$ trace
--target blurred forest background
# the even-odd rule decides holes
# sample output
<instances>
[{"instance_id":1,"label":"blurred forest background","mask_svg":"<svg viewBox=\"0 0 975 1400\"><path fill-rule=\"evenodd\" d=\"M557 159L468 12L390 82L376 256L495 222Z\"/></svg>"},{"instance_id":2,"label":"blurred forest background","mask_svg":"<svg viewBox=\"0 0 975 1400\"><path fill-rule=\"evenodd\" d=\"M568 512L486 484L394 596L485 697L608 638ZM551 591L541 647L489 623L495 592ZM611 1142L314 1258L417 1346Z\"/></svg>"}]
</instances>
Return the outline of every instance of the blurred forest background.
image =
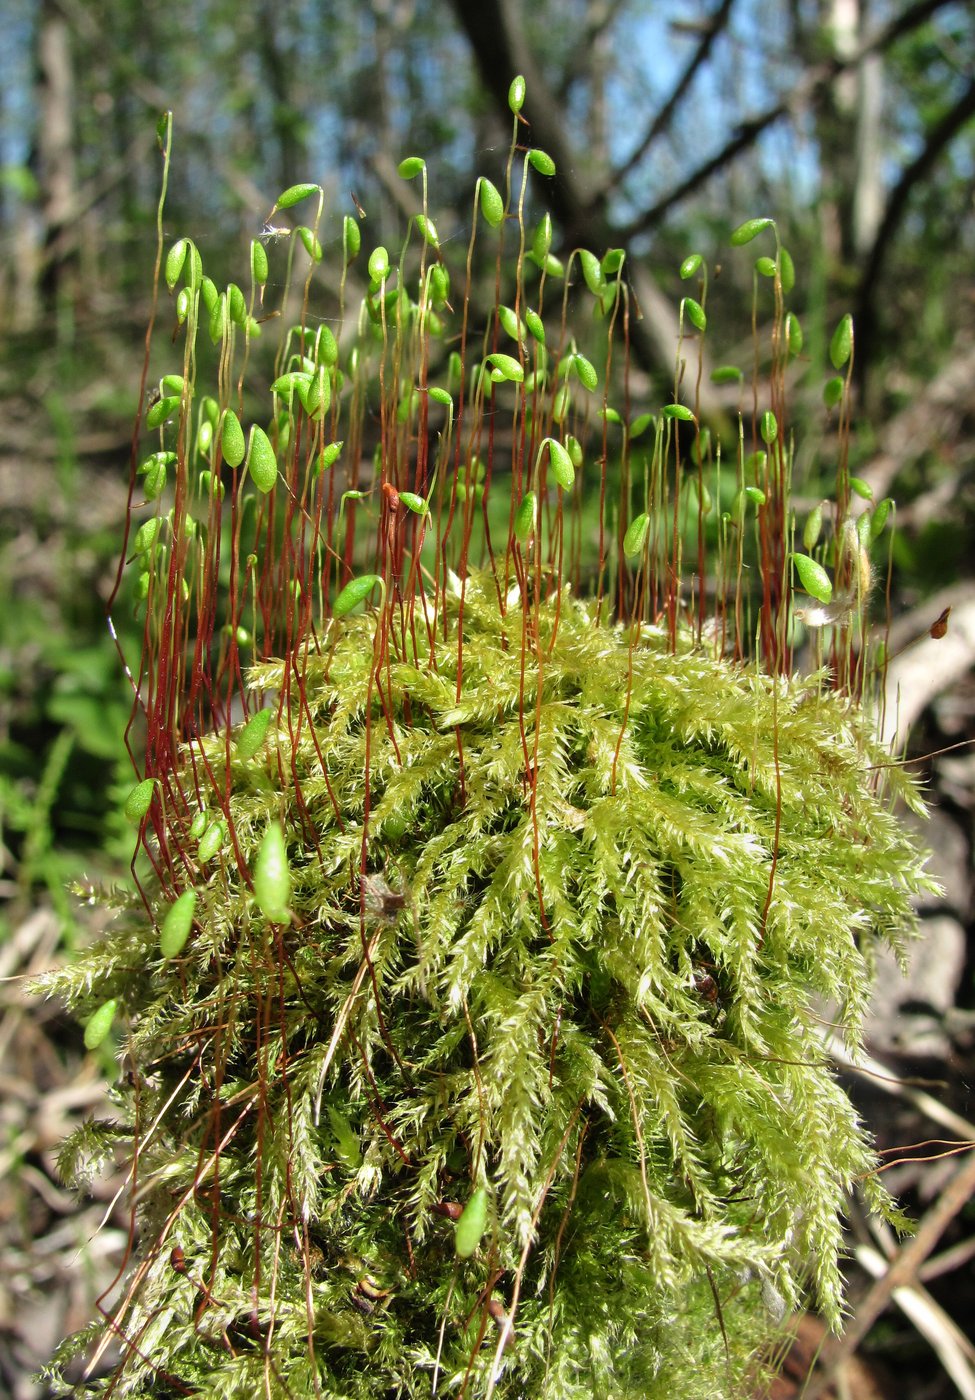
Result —
<instances>
[{"instance_id":1,"label":"blurred forest background","mask_svg":"<svg viewBox=\"0 0 975 1400\"><path fill-rule=\"evenodd\" d=\"M975 627L975 25L969 5L935 0L462 0L174 0L141 8L126 0L4 0L0 98L0 977L36 972L89 936L100 915L69 892L73 883L124 878L133 843L119 810L134 777L122 743L130 695L103 616L118 562L155 251L159 112L175 112L175 154L164 228L198 241L211 277L232 276L280 190L300 180L320 181L326 190L325 269L346 213L364 212L363 239L395 247L416 195L395 173L402 156L421 153L429 164L431 209L442 239L466 240L475 176L500 177L509 144L508 82L524 73L532 142L554 156L559 174L548 186L557 250L622 246L643 318L634 344L650 409L673 377L680 261L693 250L720 264L731 228L749 216L773 215L795 260L806 346L792 390L800 467L828 460L833 441L821 397L831 328L847 309L856 317L856 388L851 469L898 504L893 642L911 644L951 605L949 632L936 652L912 646L896 676L915 754L952 746L973 734ZM32 1005L17 981L2 984L0 1150L0 1394L41 1396L27 1378L65 1332L85 1322L125 1243L117 1223L88 1243L112 1192L80 1213L52 1168L59 1138L103 1101L105 1070L53 1008ZM963 747L922 766L938 806L934 838L949 899L929 918L930 948L908 986L891 981L879 1002L872 1043L906 1074L924 1073L960 1138L975 1111L968 1092L975 1061L971 938L972 752ZM934 1354L935 1338L891 1319L873 1338L877 1395L975 1395ZM975 1316L971 1203L954 1223L940 1316ZM883 1145L946 1135L911 1107L870 1091ZM726 352L748 355L751 285L740 267L718 276L711 293L740 337ZM952 1160L888 1173L918 1212L945 1187ZM131 654L138 651L138 623L122 607L117 620ZM719 419L726 404L705 384L704 411ZM975 1378L975 1351L956 1336L956 1348ZM883 1365L898 1367L898 1389L884 1389Z\"/></svg>"}]
</instances>

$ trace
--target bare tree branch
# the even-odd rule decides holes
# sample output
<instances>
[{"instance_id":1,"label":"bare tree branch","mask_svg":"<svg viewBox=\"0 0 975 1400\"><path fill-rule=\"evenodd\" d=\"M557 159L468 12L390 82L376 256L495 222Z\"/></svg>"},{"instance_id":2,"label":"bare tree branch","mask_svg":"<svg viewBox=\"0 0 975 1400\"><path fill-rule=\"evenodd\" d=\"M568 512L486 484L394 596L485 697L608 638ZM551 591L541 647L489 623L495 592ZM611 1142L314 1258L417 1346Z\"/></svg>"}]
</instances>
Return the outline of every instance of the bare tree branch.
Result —
<instances>
[{"instance_id":1,"label":"bare tree branch","mask_svg":"<svg viewBox=\"0 0 975 1400\"><path fill-rule=\"evenodd\" d=\"M590 50L612 25L620 11L624 8L628 0L605 0L594 18L590 17L566 64L562 79L558 86L557 95L560 101L565 102L583 70Z\"/></svg>"},{"instance_id":2,"label":"bare tree branch","mask_svg":"<svg viewBox=\"0 0 975 1400\"><path fill-rule=\"evenodd\" d=\"M688 90L697 72L706 60L717 37L727 25L734 0L721 0L720 6L704 26L700 43L680 76L669 97L656 114L648 130L636 148L621 166L611 173L599 192L603 199L642 160L651 146L667 130L679 104Z\"/></svg>"},{"instance_id":3,"label":"bare tree branch","mask_svg":"<svg viewBox=\"0 0 975 1400\"><path fill-rule=\"evenodd\" d=\"M660 199L649 209L616 234L619 239L625 241L654 227L669 210L699 188L701 184L753 145L764 131L784 117L802 110L816 100L841 72L857 65L869 54L886 50L896 39L918 27L952 0L919 0L845 57L836 56L811 68L803 79L786 95L781 97L762 112L742 123L734 135L721 150L704 162L678 186Z\"/></svg>"},{"instance_id":4,"label":"bare tree branch","mask_svg":"<svg viewBox=\"0 0 975 1400\"><path fill-rule=\"evenodd\" d=\"M575 154L566 138L564 113L535 64L510 0L483 0L476 6L461 0L452 0L460 23L470 40L483 82L501 112L508 113L507 94L512 77L521 72L531 95L532 138L556 160L558 176L546 184L546 195L552 212L559 218L568 246L608 247L621 241L607 222L604 199L588 188L575 163ZM678 323L674 306L661 292L639 260L630 258L626 268L643 318L633 325L631 344L644 367L660 375L673 376L678 339ZM705 350L700 392L701 413L713 419L726 411L726 396L710 384L708 356Z\"/></svg>"},{"instance_id":5,"label":"bare tree branch","mask_svg":"<svg viewBox=\"0 0 975 1400\"><path fill-rule=\"evenodd\" d=\"M975 115L975 78L971 78L966 91L930 131L918 156L904 168L890 195L860 282L856 320L858 347L858 363L868 365L877 322L877 294L884 263L891 242L906 212L912 190L936 162L948 145Z\"/></svg>"}]
</instances>

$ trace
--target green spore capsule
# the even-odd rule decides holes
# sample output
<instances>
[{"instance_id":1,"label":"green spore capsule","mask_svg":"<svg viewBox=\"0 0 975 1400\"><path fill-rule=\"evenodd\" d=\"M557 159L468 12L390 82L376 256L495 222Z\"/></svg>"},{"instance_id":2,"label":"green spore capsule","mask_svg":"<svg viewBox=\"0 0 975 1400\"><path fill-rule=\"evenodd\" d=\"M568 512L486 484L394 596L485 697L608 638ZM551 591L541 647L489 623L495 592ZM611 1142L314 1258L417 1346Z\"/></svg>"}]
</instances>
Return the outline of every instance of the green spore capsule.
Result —
<instances>
[{"instance_id":1,"label":"green spore capsule","mask_svg":"<svg viewBox=\"0 0 975 1400\"><path fill-rule=\"evenodd\" d=\"M492 227L496 228L500 226L504 218L504 204L501 194L492 182L482 177L479 186L479 200L481 212L487 223Z\"/></svg>"},{"instance_id":2,"label":"green spore capsule","mask_svg":"<svg viewBox=\"0 0 975 1400\"><path fill-rule=\"evenodd\" d=\"M253 280L257 285L262 286L266 283L269 273L269 267L266 249L259 239L252 239L250 248L251 256L251 269Z\"/></svg>"},{"instance_id":3,"label":"green spore capsule","mask_svg":"<svg viewBox=\"0 0 975 1400\"><path fill-rule=\"evenodd\" d=\"M722 365L712 369L710 377L712 382L716 384L731 383L741 382L743 376L741 371L737 366L731 365Z\"/></svg>"},{"instance_id":4,"label":"green spore capsule","mask_svg":"<svg viewBox=\"0 0 975 1400\"><path fill-rule=\"evenodd\" d=\"M687 256L682 262L679 269L679 275L682 280L687 280L694 276L702 265L703 261L702 255L698 253L694 253Z\"/></svg>"},{"instance_id":5,"label":"green spore capsule","mask_svg":"<svg viewBox=\"0 0 975 1400\"><path fill-rule=\"evenodd\" d=\"M488 355L487 359L493 370L492 379L496 375L499 380L514 382L522 382L524 378L524 370L519 361L508 355L498 352L494 352Z\"/></svg>"},{"instance_id":6,"label":"green spore capsule","mask_svg":"<svg viewBox=\"0 0 975 1400\"><path fill-rule=\"evenodd\" d=\"M550 438L546 440L549 450L549 459L552 475L559 486L564 490L569 491L574 484L575 472L571 457L565 447L554 439Z\"/></svg>"},{"instance_id":7,"label":"green spore capsule","mask_svg":"<svg viewBox=\"0 0 975 1400\"><path fill-rule=\"evenodd\" d=\"M792 553L792 561L803 590L822 604L828 604L832 597L832 583L825 569L815 560L809 556L801 553Z\"/></svg>"},{"instance_id":8,"label":"green spore capsule","mask_svg":"<svg viewBox=\"0 0 975 1400\"><path fill-rule=\"evenodd\" d=\"M165 278L168 288L172 290L181 276L187 253L187 242L185 238L181 238L174 243L168 251L165 263Z\"/></svg>"},{"instance_id":9,"label":"green spore capsule","mask_svg":"<svg viewBox=\"0 0 975 1400\"><path fill-rule=\"evenodd\" d=\"M400 503L413 513L423 515L428 513L428 506L426 500L421 496L416 493L402 490L399 494Z\"/></svg>"},{"instance_id":10,"label":"green spore capsule","mask_svg":"<svg viewBox=\"0 0 975 1400\"><path fill-rule=\"evenodd\" d=\"M599 295L606 285L606 280L600 262L593 253L585 249L580 249L578 255L580 264L587 287L595 295Z\"/></svg>"},{"instance_id":11,"label":"green spore capsule","mask_svg":"<svg viewBox=\"0 0 975 1400\"><path fill-rule=\"evenodd\" d=\"M828 380L823 388L823 401L825 406L830 409L837 407L843 399L844 389L844 381L842 377L836 376Z\"/></svg>"},{"instance_id":12,"label":"green spore capsule","mask_svg":"<svg viewBox=\"0 0 975 1400\"><path fill-rule=\"evenodd\" d=\"M766 229L774 226L774 222L771 218L765 217L763 218L754 218L747 220L741 224L731 233L730 240L732 246L742 246L750 242Z\"/></svg>"},{"instance_id":13,"label":"green spore capsule","mask_svg":"<svg viewBox=\"0 0 975 1400\"><path fill-rule=\"evenodd\" d=\"M208 815L205 810L200 809L195 815L189 829L189 835L191 839L199 841L202 837L207 828L209 820Z\"/></svg>"},{"instance_id":14,"label":"green spore capsule","mask_svg":"<svg viewBox=\"0 0 975 1400\"><path fill-rule=\"evenodd\" d=\"M531 250L533 255L540 264L544 263L550 252L553 234L551 215L546 212L540 220L533 233Z\"/></svg>"},{"instance_id":15,"label":"green spore capsule","mask_svg":"<svg viewBox=\"0 0 975 1400\"><path fill-rule=\"evenodd\" d=\"M256 425L251 428L247 467L251 478L257 490L266 495L274 488L278 473L277 461L273 448L265 431Z\"/></svg>"},{"instance_id":16,"label":"green spore capsule","mask_svg":"<svg viewBox=\"0 0 975 1400\"><path fill-rule=\"evenodd\" d=\"M884 529L890 512L894 506L894 500L888 497L881 500L872 515L871 524L871 541L876 540Z\"/></svg>"},{"instance_id":17,"label":"green spore capsule","mask_svg":"<svg viewBox=\"0 0 975 1400\"><path fill-rule=\"evenodd\" d=\"M168 909L161 925L159 945L161 954L164 959L173 958L181 952L190 934L197 900L196 890L188 890L179 896Z\"/></svg>"},{"instance_id":18,"label":"green spore capsule","mask_svg":"<svg viewBox=\"0 0 975 1400\"><path fill-rule=\"evenodd\" d=\"M762 415L760 423L760 431L762 439L767 445L771 445L776 439L778 435L778 427L777 420L773 411L767 409Z\"/></svg>"},{"instance_id":19,"label":"green spore capsule","mask_svg":"<svg viewBox=\"0 0 975 1400\"><path fill-rule=\"evenodd\" d=\"M823 507L820 503L812 509L806 519L803 530L802 539L804 548L807 552L814 548L818 541L821 533L823 521Z\"/></svg>"},{"instance_id":20,"label":"green spore capsule","mask_svg":"<svg viewBox=\"0 0 975 1400\"><path fill-rule=\"evenodd\" d=\"M534 527L536 508L536 496L534 492L528 492L522 500L517 510L514 520L514 534L519 543L524 544L532 533Z\"/></svg>"},{"instance_id":21,"label":"green spore capsule","mask_svg":"<svg viewBox=\"0 0 975 1400\"><path fill-rule=\"evenodd\" d=\"M350 263L354 257L359 257L359 250L362 246L362 234L357 223L350 213L346 215L342 222L342 247L345 254L345 261Z\"/></svg>"},{"instance_id":22,"label":"green spore capsule","mask_svg":"<svg viewBox=\"0 0 975 1400\"><path fill-rule=\"evenodd\" d=\"M830 359L834 369L840 370L848 361L852 353L854 340L853 331L853 320L851 314L845 314L837 326L831 339L829 350Z\"/></svg>"},{"instance_id":23,"label":"green spore capsule","mask_svg":"<svg viewBox=\"0 0 975 1400\"><path fill-rule=\"evenodd\" d=\"M177 394L170 394L162 397L149 408L146 415L146 424L149 429L158 428L178 411L181 401L181 396Z\"/></svg>"},{"instance_id":24,"label":"green spore capsule","mask_svg":"<svg viewBox=\"0 0 975 1400\"><path fill-rule=\"evenodd\" d=\"M321 261L323 254L321 243L314 231L306 226L302 225L297 228L297 233L310 259L316 263Z\"/></svg>"},{"instance_id":25,"label":"green spore capsule","mask_svg":"<svg viewBox=\"0 0 975 1400\"><path fill-rule=\"evenodd\" d=\"M207 863L217 854L223 845L225 834L222 822L218 820L211 822L206 829L197 849L197 858L202 863Z\"/></svg>"},{"instance_id":26,"label":"green spore capsule","mask_svg":"<svg viewBox=\"0 0 975 1400\"><path fill-rule=\"evenodd\" d=\"M224 416L221 438L223 457L232 468L239 467L244 458L246 450L244 433L237 415L231 410L227 410Z\"/></svg>"},{"instance_id":27,"label":"green spore capsule","mask_svg":"<svg viewBox=\"0 0 975 1400\"><path fill-rule=\"evenodd\" d=\"M664 416L671 419L688 422L694 422L694 417L693 413L687 406L677 403L673 403L664 406L662 411Z\"/></svg>"},{"instance_id":28,"label":"green spore capsule","mask_svg":"<svg viewBox=\"0 0 975 1400\"><path fill-rule=\"evenodd\" d=\"M455 1252L460 1259L470 1258L476 1250L486 1230L488 1210L488 1197L485 1188L479 1187L472 1194L455 1226Z\"/></svg>"},{"instance_id":29,"label":"green spore capsule","mask_svg":"<svg viewBox=\"0 0 975 1400\"><path fill-rule=\"evenodd\" d=\"M598 374L591 362L583 355L577 353L572 356L571 368L585 388L591 392L595 391L598 386Z\"/></svg>"},{"instance_id":30,"label":"green spore capsule","mask_svg":"<svg viewBox=\"0 0 975 1400\"><path fill-rule=\"evenodd\" d=\"M422 157L414 156L405 158L401 161L398 167L398 173L400 177L406 180L411 180L425 169L425 162Z\"/></svg>"},{"instance_id":31,"label":"green spore capsule","mask_svg":"<svg viewBox=\"0 0 975 1400\"><path fill-rule=\"evenodd\" d=\"M518 75L511 82L508 93L508 105L512 113L516 115L520 112L525 100L526 92L526 84L523 76Z\"/></svg>"},{"instance_id":32,"label":"green spore capsule","mask_svg":"<svg viewBox=\"0 0 975 1400\"><path fill-rule=\"evenodd\" d=\"M545 151L533 147L528 154L528 161L536 171L545 177L553 177L556 172L556 166L554 160Z\"/></svg>"},{"instance_id":33,"label":"green spore capsule","mask_svg":"<svg viewBox=\"0 0 975 1400\"><path fill-rule=\"evenodd\" d=\"M157 516L145 522L141 525L134 538L133 549L136 554L142 554L150 552L156 540L162 525L162 519Z\"/></svg>"},{"instance_id":34,"label":"green spore capsule","mask_svg":"<svg viewBox=\"0 0 975 1400\"><path fill-rule=\"evenodd\" d=\"M153 778L146 778L136 785L129 794L124 805L124 814L127 820L134 825L140 825L148 813L153 801L158 780Z\"/></svg>"},{"instance_id":35,"label":"green spore capsule","mask_svg":"<svg viewBox=\"0 0 975 1400\"><path fill-rule=\"evenodd\" d=\"M706 313L698 301L687 296L682 302L682 308L687 319L693 327L702 333L706 331L707 325Z\"/></svg>"},{"instance_id":36,"label":"green spore capsule","mask_svg":"<svg viewBox=\"0 0 975 1400\"><path fill-rule=\"evenodd\" d=\"M642 553L649 529L650 520L648 513L641 513L632 520L625 533L623 541L623 553L629 559Z\"/></svg>"},{"instance_id":37,"label":"green spore capsule","mask_svg":"<svg viewBox=\"0 0 975 1400\"><path fill-rule=\"evenodd\" d=\"M100 1005L86 1023L84 1031L84 1045L89 1050L93 1050L100 1046L107 1037L112 1027L118 1007L118 998L113 998Z\"/></svg>"},{"instance_id":38,"label":"green spore capsule","mask_svg":"<svg viewBox=\"0 0 975 1400\"><path fill-rule=\"evenodd\" d=\"M341 453L344 443L343 441L329 443L322 451L317 462L316 467L316 472L323 472L329 470L337 460Z\"/></svg>"},{"instance_id":39,"label":"green spore capsule","mask_svg":"<svg viewBox=\"0 0 975 1400\"><path fill-rule=\"evenodd\" d=\"M333 614L337 617L343 616L350 612L369 595L381 580L378 575L370 574L349 581L342 589L336 598L333 607Z\"/></svg>"},{"instance_id":40,"label":"green spore capsule","mask_svg":"<svg viewBox=\"0 0 975 1400\"><path fill-rule=\"evenodd\" d=\"M270 708L264 708L250 718L237 738L235 747L237 757L245 761L254 757L265 741L274 711Z\"/></svg>"},{"instance_id":41,"label":"green spore capsule","mask_svg":"<svg viewBox=\"0 0 975 1400\"><path fill-rule=\"evenodd\" d=\"M793 260L788 250L783 247L779 252L779 270L781 287L784 294L788 295L793 289L795 285L795 269Z\"/></svg>"},{"instance_id":42,"label":"green spore capsule","mask_svg":"<svg viewBox=\"0 0 975 1400\"><path fill-rule=\"evenodd\" d=\"M367 268L370 277L374 283L380 283L388 277L390 266L388 252L385 247L379 246L373 250L368 259Z\"/></svg>"},{"instance_id":43,"label":"green spore capsule","mask_svg":"<svg viewBox=\"0 0 975 1400\"><path fill-rule=\"evenodd\" d=\"M318 184L310 183L302 183L291 186L278 196L274 209L285 210L295 205L313 194L320 192L321 188Z\"/></svg>"},{"instance_id":44,"label":"green spore capsule","mask_svg":"<svg viewBox=\"0 0 975 1400\"><path fill-rule=\"evenodd\" d=\"M288 907L291 890L291 877L283 828L280 822L274 821L268 827L261 842L254 868L253 878L254 894L260 910L268 921L275 924L285 924L291 922Z\"/></svg>"},{"instance_id":45,"label":"green spore capsule","mask_svg":"<svg viewBox=\"0 0 975 1400\"><path fill-rule=\"evenodd\" d=\"M243 325L247 317L247 307L245 298L241 288L235 283L229 283L226 292L228 312L231 321L238 325Z\"/></svg>"},{"instance_id":46,"label":"green spore capsule","mask_svg":"<svg viewBox=\"0 0 975 1400\"><path fill-rule=\"evenodd\" d=\"M205 419L200 424L200 430L196 437L196 450L200 456L206 456L213 446L213 424Z\"/></svg>"}]
</instances>

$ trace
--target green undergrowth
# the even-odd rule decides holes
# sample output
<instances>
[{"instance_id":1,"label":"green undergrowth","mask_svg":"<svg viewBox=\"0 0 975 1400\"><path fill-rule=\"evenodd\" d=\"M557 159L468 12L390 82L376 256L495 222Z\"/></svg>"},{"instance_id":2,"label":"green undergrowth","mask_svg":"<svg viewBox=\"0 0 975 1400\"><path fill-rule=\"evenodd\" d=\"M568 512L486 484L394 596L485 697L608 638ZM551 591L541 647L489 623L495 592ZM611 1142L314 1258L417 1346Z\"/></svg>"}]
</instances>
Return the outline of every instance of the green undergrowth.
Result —
<instances>
[{"instance_id":1,"label":"green undergrowth","mask_svg":"<svg viewBox=\"0 0 975 1400\"><path fill-rule=\"evenodd\" d=\"M113 1395L299 1396L736 1397L761 1387L761 1348L795 1304L810 1297L834 1325L841 1317L842 1203L854 1182L887 1211L870 1145L821 1048L819 1007L834 1002L855 1051L874 949L900 943L912 926L910 895L927 886L918 851L890 813L894 795L920 806L914 785L874 746L861 708L811 678L775 678L652 625L608 625L566 588L541 601L498 590L493 574L450 579L442 627L426 628L421 605L397 633L369 614L333 621L289 663L257 665L248 680L272 711L265 739L252 756L239 728L183 745L183 784L213 795L213 811L233 832L221 855L203 861L184 810L164 813L183 884L197 891L193 936L168 960L158 950L168 895L121 913L114 931L82 960L50 976L45 985L81 1013L112 997L125 1026L115 1122L85 1125L61 1154L69 1174L139 1138L132 1182L143 1249L112 1310L124 1360L109 1384ZM280 824L288 865L270 910L259 855ZM461 1259L452 1220L481 1187L487 1216ZM66 1344L60 1362L92 1341L94 1329Z\"/></svg>"}]
</instances>

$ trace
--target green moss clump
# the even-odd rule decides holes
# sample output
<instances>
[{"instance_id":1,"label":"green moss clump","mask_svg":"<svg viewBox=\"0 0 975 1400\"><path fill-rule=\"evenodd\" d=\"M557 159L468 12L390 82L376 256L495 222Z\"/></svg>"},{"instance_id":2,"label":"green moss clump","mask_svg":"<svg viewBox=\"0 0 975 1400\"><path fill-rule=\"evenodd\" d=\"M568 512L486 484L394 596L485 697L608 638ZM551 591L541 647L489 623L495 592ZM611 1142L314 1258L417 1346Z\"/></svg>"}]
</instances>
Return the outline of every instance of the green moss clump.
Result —
<instances>
[{"instance_id":1,"label":"green moss clump","mask_svg":"<svg viewBox=\"0 0 975 1400\"><path fill-rule=\"evenodd\" d=\"M282 699L260 752L243 760L219 734L191 747L182 780L207 771L215 816L223 791L232 838L219 859L194 871L191 842L177 883L198 889L196 930L180 956L163 961L155 928L135 915L49 985L81 1008L114 995L130 1020L124 1060L135 1072L118 1091L127 1132L138 1122L139 1260L115 1324L128 1342L112 1395L403 1397L577 1397L738 1396L760 1366L757 1349L806 1288L834 1325L840 1314L841 1208L852 1181L872 1182L873 1153L823 1051L815 1005L835 1001L856 1046L872 948L911 929L910 894L926 885L919 856L890 813L892 790L920 805L899 769L878 770L866 718L816 678L776 680L657 634L603 626L567 593L537 606L510 595L503 609L492 577L471 576L435 626L416 617L393 636L371 615L334 623L320 650L253 672L251 684ZM290 867L290 925L263 918L246 878L270 821L284 822ZM489 1192L488 1225L470 1259L456 1259L452 1218L478 1185ZM99 1148L91 1126L65 1151L65 1166Z\"/></svg>"}]
</instances>

